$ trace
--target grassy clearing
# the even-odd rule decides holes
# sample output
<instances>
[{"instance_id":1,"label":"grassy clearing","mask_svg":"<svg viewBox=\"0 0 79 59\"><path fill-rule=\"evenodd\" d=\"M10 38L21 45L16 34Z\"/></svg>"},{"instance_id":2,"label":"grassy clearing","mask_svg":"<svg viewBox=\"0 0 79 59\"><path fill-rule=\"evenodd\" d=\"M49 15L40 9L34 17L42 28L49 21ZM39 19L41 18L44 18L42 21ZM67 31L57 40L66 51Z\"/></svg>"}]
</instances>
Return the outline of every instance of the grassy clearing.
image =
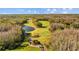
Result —
<instances>
[{"instance_id":1,"label":"grassy clearing","mask_svg":"<svg viewBox=\"0 0 79 59\"><path fill-rule=\"evenodd\" d=\"M35 40L37 39L38 40L42 43L46 43L47 40L48 42L48 37L50 33L48 29L46 28L37 28L36 30L32 32L32 35L38 34L40 37L34 38L32 39Z\"/></svg>"},{"instance_id":2,"label":"grassy clearing","mask_svg":"<svg viewBox=\"0 0 79 59\"><path fill-rule=\"evenodd\" d=\"M48 27L49 26L49 22L47 21L38 21L41 22L43 25L44 26Z\"/></svg>"},{"instance_id":3,"label":"grassy clearing","mask_svg":"<svg viewBox=\"0 0 79 59\"><path fill-rule=\"evenodd\" d=\"M28 23L23 24L27 26L35 27L35 25L34 25L32 20L28 20Z\"/></svg>"},{"instance_id":4,"label":"grassy clearing","mask_svg":"<svg viewBox=\"0 0 79 59\"><path fill-rule=\"evenodd\" d=\"M37 29L29 33L33 34L31 35L34 36L35 34L39 34L37 35L41 36L36 38L32 37L33 40L39 40L42 44L47 43L49 42L49 38L48 38L50 33L49 29L48 31L49 23L48 21L38 21L41 22L44 27L45 25L45 28L38 28L33 24L32 20L29 20L28 23L27 23L23 25L30 26L35 28ZM39 48L28 46L25 47L19 47L16 49L15 50L30 51L40 51L40 48ZM26 41L21 44L24 44L29 43Z\"/></svg>"},{"instance_id":5,"label":"grassy clearing","mask_svg":"<svg viewBox=\"0 0 79 59\"><path fill-rule=\"evenodd\" d=\"M38 40L39 41L44 45L48 45L50 37L50 33L51 34L49 30L49 22L47 21L38 21L41 22L43 26L46 26L43 28L35 28L37 29L31 32L33 37L36 33L37 35L38 33L39 37L34 37L36 38L32 37L33 40ZM45 47L47 46L44 46L46 50L49 50Z\"/></svg>"}]
</instances>

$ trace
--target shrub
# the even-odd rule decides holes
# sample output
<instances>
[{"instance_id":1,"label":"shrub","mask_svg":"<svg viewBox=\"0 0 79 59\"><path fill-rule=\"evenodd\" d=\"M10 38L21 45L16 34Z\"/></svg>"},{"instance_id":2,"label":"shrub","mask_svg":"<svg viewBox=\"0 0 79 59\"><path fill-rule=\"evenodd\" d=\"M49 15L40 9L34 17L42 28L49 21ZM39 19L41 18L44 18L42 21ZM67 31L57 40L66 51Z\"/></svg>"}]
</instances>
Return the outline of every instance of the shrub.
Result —
<instances>
[{"instance_id":1,"label":"shrub","mask_svg":"<svg viewBox=\"0 0 79 59\"><path fill-rule=\"evenodd\" d=\"M40 45L41 44L40 41L36 40L33 40L33 44L36 45Z\"/></svg>"},{"instance_id":2,"label":"shrub","mask_svg":"<svg viewBox=\"0 0 79 59\"><path fill-rule=\"evenodd\" d=\"M53 33L51 38L50 41L51 44L50 45L52 50L61 51L75 51L79 50L79 30L73 29L67 29L63 30L59 32L57 32L57 31Z\"/></svg>"},{"instance_id":3,"label":"shrub","mask_svg":"<svg viewBox=\"0 0 79 59\"><path fill-rule=\"evenodd\" d=\"M7 23L6 25L5 23L3 24L4 23L0 24L0 50L11 49L13 49L17 47L20 43L22 39L21 36L22 32L21 31L21 26L17 25L12 25Z\"/></svg>"},{"instance_id":4,"label":"shrub","mask_svg":"<svg viewBox=\"0 0 79 59\"><path fill-rule=\"evenodd\" d=\"M42 23L38 22L37 21L37 25L36 23L37 27L42 27Z\"/></svg>"},{"instance_id":5,"label":"shrub","mask_svg":"<svg viewBox=\"0 0 79 59\"><path fill-rule=\"evenodd\" d=\"M27 42L25 42L21 44L21 47L24 47L29 46L29 43Z\"/></svg>"},{"instance_id":6,"label":"shrub","mask_svg":"<svg viewBox=\"0 0 79 59\"><path fill-rule=\"evenodd\" d=\"M65 27L65 25L60 23L52 23L50 27L50 31L54 31L58 29L64 29Z\"/></svg>"},{"instance_id":7,"label":"shrub","mask_svg":"<svg viewBox=\"0 0 79 59\"><path fill-rule=\"evenodd\" d=\"M74 28L77 28L78 30L79 26L79 23L76 22L70 25Z\"/></svg>"}]
</instances>

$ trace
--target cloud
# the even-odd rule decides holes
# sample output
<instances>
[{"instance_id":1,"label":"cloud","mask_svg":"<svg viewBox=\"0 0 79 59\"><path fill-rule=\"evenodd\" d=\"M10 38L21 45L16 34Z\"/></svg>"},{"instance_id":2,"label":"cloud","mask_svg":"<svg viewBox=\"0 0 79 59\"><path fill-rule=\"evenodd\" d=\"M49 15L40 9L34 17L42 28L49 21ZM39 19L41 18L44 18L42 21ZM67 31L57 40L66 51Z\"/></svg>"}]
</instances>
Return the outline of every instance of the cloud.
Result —
<instances>
[{"instance_id":1,"label":"cloud","mask_svg":"<svg viewBox=\"0 0 79 59\"><path fill-rule=\"evenodd\" d=\"M53 11L57 11L57 9L53 9Z\"/></svg>"},{"instance_id":2,"label":"cloud","mask_svg":"<svg viewBox=\"0 0 79 59\"><path fill-rule=\"evenodd\" d=\"M50 11L51 14L56 12L54 11Z\"/></svg>"},{"instance_id":3,"label":"cloud","mask_svg":"<svg viewBox=\"0 0 79 59\"><path fill-rule=\"evenodd\" d=\"M37 14L37 11L33 11L34 14Z\"/></svg>"},{"instance_id":4,"label":"cloud","mask_svg":"<svg viewBox=\"0 0 79 59\"><path fill-rule=\"evenodd\" d=\"M72 10L74 8L68 8L68 10Z\"/></svg>"},{"instance_id":5,"label":"cloud","mask_svg":"<svg viewBox=\"0 0 79 59\"><path fill-rule=\"evenodd\" d=\"M51 11L50 7L49 9L48 7L47 11Z\"/></svg>"},{"instance_id":6,"label":"cloud","mask_svg":"<svg viewBox=\"0 0 79 59\"><path fill-rule=\"evenodd\" d=\"M67 8L62 8L63 10L67 10Z\"/></svg>"},{"instance_id":7,"label":"cloud","mask_svg":"<svg viewBox=\"0 0 79 59\"><path fill-rule=\"evenodd\" d=\"M74 8L63 8L63 10L72 10Z\"/></svg>"},{"instance_id":8,"label":"cloud","mask_svg":"<svg viewBox=\"0 0 79 59\"><path fill-rule=\"evenodd\" d=\"M28 10L28 12L31 12L31 10Z\"/></svg>"},{"instance_id":9,"label":"cloud","mask_svg":"<svg viewBox=\"0 0 79 59\"><path fill-rule=\"evenodd\" d=\"M63 11L62 14L67 14L68 12L67 11Z\"/></svg>"}]
</instances>

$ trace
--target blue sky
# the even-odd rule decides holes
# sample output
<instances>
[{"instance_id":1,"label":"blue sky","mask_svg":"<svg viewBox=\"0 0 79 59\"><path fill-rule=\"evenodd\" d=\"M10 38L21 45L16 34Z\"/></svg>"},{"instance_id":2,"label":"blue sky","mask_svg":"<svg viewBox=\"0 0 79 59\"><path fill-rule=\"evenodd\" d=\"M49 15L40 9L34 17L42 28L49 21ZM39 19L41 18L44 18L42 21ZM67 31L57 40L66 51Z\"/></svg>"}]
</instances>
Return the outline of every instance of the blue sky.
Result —
<instances>
[{"instance_id":1,"label":"blue sky","mask_svg":"<svg viewBox=\"0 0 79 59\"><path fill-rule=\"evenodd\" d=\"M79 8L0 8L0 14L79 14Z\"/></svg>"}]
</instances>

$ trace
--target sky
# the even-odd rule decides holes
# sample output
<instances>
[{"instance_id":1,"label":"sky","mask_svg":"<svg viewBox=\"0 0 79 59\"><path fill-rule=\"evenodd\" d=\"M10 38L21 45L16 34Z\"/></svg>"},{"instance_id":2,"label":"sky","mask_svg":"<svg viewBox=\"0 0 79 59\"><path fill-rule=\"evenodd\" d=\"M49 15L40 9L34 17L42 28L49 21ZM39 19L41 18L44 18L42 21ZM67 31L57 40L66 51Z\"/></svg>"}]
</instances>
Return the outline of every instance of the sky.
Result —
<instances>
[{"instance_id":1,"label":"sky","mask_svg":"<svg viewBox=\"0 0 79 59\"><path fill-rule=\"evenodd\" d=\"M79 14L79 8L0 8L0 14Z\"/></svg>"}]
</instances>

